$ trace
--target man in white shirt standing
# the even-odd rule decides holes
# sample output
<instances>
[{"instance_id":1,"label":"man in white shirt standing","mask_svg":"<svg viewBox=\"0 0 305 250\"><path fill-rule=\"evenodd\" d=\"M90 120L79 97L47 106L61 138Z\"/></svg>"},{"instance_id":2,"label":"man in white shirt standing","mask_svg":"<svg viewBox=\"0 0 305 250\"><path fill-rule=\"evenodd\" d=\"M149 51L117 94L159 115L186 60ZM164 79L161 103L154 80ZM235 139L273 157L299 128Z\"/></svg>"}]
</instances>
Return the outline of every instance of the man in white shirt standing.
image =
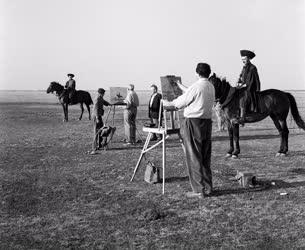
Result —
<instances>
[{"instance_id":1,"label":"man in white shirt standing","mask_svg":"<svg viewBox=\"0 0 305 250\"><path fill-rule=\"evenodd\" d=\"M128 91L127 95L124 101L126 105L126 107L124 111L124 119L125 135L127 143L126 145L128 145L135 144L136 140L136 124L137 108L139 105L139 100L137 95L135 91L134 90L134 85L130 84L127 89Z\"/></svg>"},{"instance_id":2,"label":"man in white shirt standing","mask_svg":"<svg viewBox=\"0 0 305 250\"><path fill-rule=\"evenodd\" d=\"M198 63L196 70L199 79L188 88L185 88L181 83L177 82L178 86L185 92L180 96L171 102L163 101L164 108L172 106L178 109L184 109L185 122L183 143L184 143L186 159L190 183L193 191L186 193L187 197L204 197L211 196L213 191L212 182L212 174L210 166L211 162L211 144L212 122L212 110L215 99L215 93L214 86L209 82L208 78L211 72L210 66L205 63Z\"/></svg>"}]
</instances>

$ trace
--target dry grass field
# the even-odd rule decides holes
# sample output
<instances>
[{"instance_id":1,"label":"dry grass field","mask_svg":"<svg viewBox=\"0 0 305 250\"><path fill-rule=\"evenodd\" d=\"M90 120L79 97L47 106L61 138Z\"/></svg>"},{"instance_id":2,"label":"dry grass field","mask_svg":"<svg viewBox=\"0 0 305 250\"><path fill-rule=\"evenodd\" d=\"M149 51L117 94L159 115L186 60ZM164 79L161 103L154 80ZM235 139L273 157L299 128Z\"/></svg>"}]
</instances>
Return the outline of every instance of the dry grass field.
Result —
<instances>
[{"instance_id":1,"label":"dry grass field","mask_svg":"<svg viewBox=\"0 0 305 250\"><path fill-rule=\"evenodd\" d=\"M185 193L190 190L182 149L176 136L170 137L167 142L167 162L165 195L162 195L162 184L150 185L143 181L145 162L142 163L134 181L130 182L131 177L143 144L127 147L122 145L123 133L122 110L117 110L114 121L117 130L108 151L99 151L97 155L85 154L91 148L93 128L85 110L83 121L78 121L79 107L70 107L69 123L62 123L62 109L53 95L54 103L32 103L18 100L0 103L0 249L220 249L282 249L305 248L305 131L298 129L292 120L288 120L290 130L289 153L286 157L276 158L275 154L279 147L278 133L270 119L257 123L248 125L241 129L241 153L239 159L228 159L224 158L228 145L227 132L216 132L216 121L213 126L212 164L213 178L216 195L206 199L186 198ZM254 172L260 184L253 188L242 188L233 178L238 170ZM145 137L141 129L147 115L146 107L140 107L137 123L140 134ZM148 157L157 165L161 165L161 147L150 152ZM304 92L295 94L303 118L305 118Z\"/></svg>"}]
</instances>

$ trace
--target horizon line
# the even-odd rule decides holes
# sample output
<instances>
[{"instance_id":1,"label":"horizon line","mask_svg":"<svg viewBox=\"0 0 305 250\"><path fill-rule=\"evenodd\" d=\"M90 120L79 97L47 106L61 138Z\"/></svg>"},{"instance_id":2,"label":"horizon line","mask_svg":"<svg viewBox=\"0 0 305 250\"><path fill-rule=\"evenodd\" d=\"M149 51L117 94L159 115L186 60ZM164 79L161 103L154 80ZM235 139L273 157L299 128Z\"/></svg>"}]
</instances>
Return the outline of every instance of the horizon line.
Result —
<instances>
[{"instance_id":1,"label":"horizon line","mask_svg":"<svg viewBox=\"0 0 305 250\"><path fill-rule=\"evenodd\" d=\"M35 91L40 92L45 91L47 90L41 89L42 90L34 89L0 89L0 91ZM281 90L284 91L305 91L305 89L284 89L286 90ZM151 91L148 89L137 89L136 92L139 91ZM90 90L84 90L86 91L98 91L95 89L88 89ZM263 89L265 90L261 90L260 92L266 90L268 89ZM79 90L83 90L85 89L76 89Z\"/></svg>"}]
</instances>

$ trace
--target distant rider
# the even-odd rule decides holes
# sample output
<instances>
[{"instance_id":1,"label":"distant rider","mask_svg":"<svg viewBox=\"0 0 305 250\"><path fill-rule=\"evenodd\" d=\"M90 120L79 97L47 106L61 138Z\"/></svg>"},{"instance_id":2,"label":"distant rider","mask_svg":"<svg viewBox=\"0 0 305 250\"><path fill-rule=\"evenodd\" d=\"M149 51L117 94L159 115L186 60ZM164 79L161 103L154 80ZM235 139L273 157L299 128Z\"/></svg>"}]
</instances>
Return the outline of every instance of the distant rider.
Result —
<instances>
[{"instance_id":1,"label":"distant rider","mask_svg":"<svg viewBox=\"0 0 305 250\"><path fill-rule=\"evenodd\" d=\"M76 83L74 79L72 78L74 78L74 74L69 73L69 74L66 75L70 78L69 79L66 83L65 88L67 91L69 99L69 103L74 103L75 96L76 90L75 91L76 85Z\"/></svg>"}]
</instances>

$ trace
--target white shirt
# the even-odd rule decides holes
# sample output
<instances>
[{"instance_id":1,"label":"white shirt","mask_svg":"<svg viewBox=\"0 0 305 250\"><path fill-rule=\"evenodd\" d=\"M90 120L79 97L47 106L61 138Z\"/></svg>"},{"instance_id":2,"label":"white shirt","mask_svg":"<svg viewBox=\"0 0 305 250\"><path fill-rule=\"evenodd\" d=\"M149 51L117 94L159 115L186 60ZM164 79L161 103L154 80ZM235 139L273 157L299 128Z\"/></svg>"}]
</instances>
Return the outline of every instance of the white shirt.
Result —
<instances>
[{"instance_id":1,"label":"white shirt","mask_svg":"<svg viewBox=\"0 0 305 250\"><path fill-rule=\"evenodd\" d=\"M139 100L137 95L135 91L131 90L133 91L128 91L127 95L124 101L126 104L127 102L127 108L132 107L138 107L139 105Z\"/></svg>"},{"instance_id":2,"label":"white shirt","mask_svg":"<svg viewBox=\"0 0 305 250\"><path fill-rule=\"evenodd\" d=\"M150 103L150 108L152 106L154 98L156 97L157 93L155 93L151 96Z\"/></svg>"},{"instance_id":3,"label":"white shirt","mask_svg":"<svg viewBox=\"0 0 305 250\"><path fill-rule=\"evenodd\" d=\"M172 102L175 107L179 109L184 109L184 116L187 118L191 118L212 119L212 110L215 99L215 90L213 85L209 82L207 78L201 78L194 83L187 89L185 93L174 100Z\"/></svg>"}]
</instances>

